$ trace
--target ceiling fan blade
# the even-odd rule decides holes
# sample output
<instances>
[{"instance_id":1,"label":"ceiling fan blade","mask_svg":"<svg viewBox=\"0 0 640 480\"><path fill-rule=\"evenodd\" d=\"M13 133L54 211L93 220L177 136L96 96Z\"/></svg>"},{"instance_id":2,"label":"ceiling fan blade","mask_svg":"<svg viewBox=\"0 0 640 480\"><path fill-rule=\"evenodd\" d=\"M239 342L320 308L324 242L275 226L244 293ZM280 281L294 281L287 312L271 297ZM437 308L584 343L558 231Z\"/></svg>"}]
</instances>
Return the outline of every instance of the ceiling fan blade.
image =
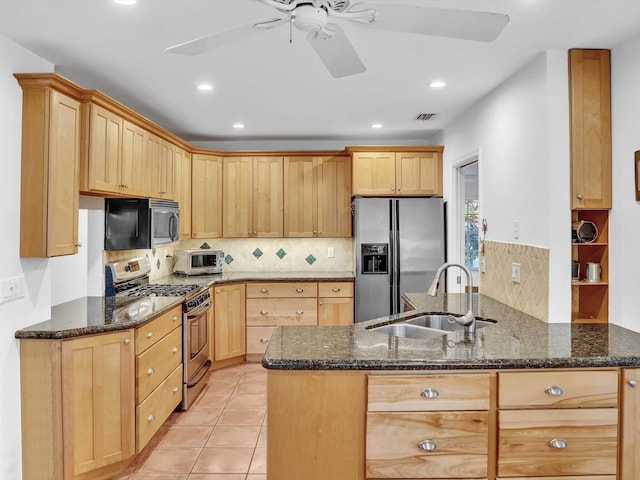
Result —
<instances>
[{"instance_id":1,"label":"ceiling fan blade","mask_svg":"<svg viewBox=\"0 0 640 480\"><path fill-rule=\"evenodd\" d=\"M273 18L275 19L264 20L241 26L225 31L204 36L175 45L165 49L165 52L183 55L198 55L210 50L233 43L272 28L288 22L289 18Z\"/></svg>"},{"instance_id":2,"label":"ceiling fan blade","mask_svg":"<svg viewBox=\"0 0 640 480\"><path fill-rule=\"evenodd\" d=\"M327 27L335 33L329 37L311 31L307 36L307 39L316 53L334 78L340 78L364 72L366 69L354 48L342 29L337 24L328 24Z\"/></svg>"},{"instance_id":3,"label":"ceiling fan blade","mask_svg":"<svg viewBox=\"0 0 640 480\"><path fill-rule=\"evenodd\" d=\"M380 16L372 23L362 22L352 18L353 23L371 28L416 34L454 38L487 42L495 40L503 30L509 21L509 16L503 14L466 10L444 9L427 7L391 4L362 4L363 8L374 8Z\"/></svg>"}]
</instances>

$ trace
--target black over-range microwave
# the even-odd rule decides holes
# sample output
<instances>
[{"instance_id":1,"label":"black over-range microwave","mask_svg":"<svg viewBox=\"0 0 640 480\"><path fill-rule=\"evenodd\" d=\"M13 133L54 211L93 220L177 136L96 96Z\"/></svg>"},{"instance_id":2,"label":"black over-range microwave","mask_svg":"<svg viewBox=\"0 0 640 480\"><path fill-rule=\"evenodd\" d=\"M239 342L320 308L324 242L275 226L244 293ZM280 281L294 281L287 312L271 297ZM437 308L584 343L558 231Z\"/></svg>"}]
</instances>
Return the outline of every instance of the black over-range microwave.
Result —
<instances>
[{"instance_id":1,"label":"black over-range microwave","mask_svg":"<svg viewBox=\"0 0 640 480\"><path fill-rule=\"evenodd\" d=\"M105 198L105 230L104 249L108 251L142 249L152 248L158 245L170 243L179 240L179 203L171 200L160 200L144 198Z\"/></svg>"}]
</instances>

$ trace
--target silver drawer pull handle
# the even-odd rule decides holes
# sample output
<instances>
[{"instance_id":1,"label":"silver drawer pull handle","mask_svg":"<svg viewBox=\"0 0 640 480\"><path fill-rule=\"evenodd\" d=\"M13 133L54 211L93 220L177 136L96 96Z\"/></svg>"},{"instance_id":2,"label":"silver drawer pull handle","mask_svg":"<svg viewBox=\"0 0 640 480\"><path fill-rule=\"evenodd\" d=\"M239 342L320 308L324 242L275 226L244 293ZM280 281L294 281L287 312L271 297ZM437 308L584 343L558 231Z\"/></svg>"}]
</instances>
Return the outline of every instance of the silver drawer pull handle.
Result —
<instances>
[{"instance_id":1,"label":"silver drawer pull handle","mask_svg":"<svg viewBox=\"0 0 640 480\"><path fill-rule=\"evenodd\" d=\"M149 368L147 371L148 376L149 375L151 375L156 372L154 370L153 368Z\"/></svg>"},{"instance_id":2,"label":"silver drawer pull handle","mask_svg":"<svg viewBox=\"0 0 640 480\"><path fill-rule=\"evenodd\" d=\"M629 380L628 383L629 386L633 388L637 387L637 381L635 380Z\"/></svg>"},{"instance_id":3,"label":"silver drawer pull handle","mask_svg":"<svg viewBox=\"0 0 640 480\"><path fill-rule=\"evenodd\" d=\"M558 449L562 449L567 448L568 444L566 440L562 438L555 438L551 440L548 443L550 447Z\"/></svg>"},{"instance_id":4,"label":"silver drawer pull handle","mask_svg":"<svg viewBox=\"0 0 640 480\"><path fill-rule=\"evenodd\" d=\"M173 347L172 349L172 353L177 353L178 351L178 347Z\"/></svg>"},{"instance_id":5,"label":"silver drawer pull handle","mask_svg":"<svg viewBox=\"0 0 640 480\"><path fill-rule=\"evenodd\" d=\"M297 310L296 313L298 315L302 315L304 312L301 310Z\"/></svg>"},{"instance_id":6,"label":"silver drawer pull handle","mask_svg":"<svg viewBox=\"0 0 640 480\"><path fill-rule=\"evenodd\" d=\"M268 343L269 339L269 338L264 337L260 339L260 342L263 343Z\"/></svg>"},{"instance_id":7,"label":"silver drawer pull handle","mask_svg":"<svg viewBox=\"0 0 640 480\"><path fill-rule=\"evenodd\" d=\"M265 294L268 293L268 289L266 288L262 288L261 287L260 292Z\"/></svg>"},{"instance_id":8,"label":"silver drawer pull handle","mask_svg":"<svg viewBox=\"0 0 640 480\"><path fill-rule=\"evenodd\" d=\"M427 451L434 451L437 447L436 443L429 440L425 440L420 442L416 445L422 450Z\"/></svg>"},{"instance_id":9,"label":"silver drawer pull handle","mask_svg":"<svg viewBox=\"0 0 640 480\"><path fill-rule=\"evenodd\" d=\"M563 391L561 387L557 386L548 386L545 390L545 394L552 396L559 396L563 394Z\"/></svg>"},{"instance_id":10,"label":"silver drawer pull handle","mask_svg":"<svg viewBox=\"0 0 640 480\"><path fill-rule=\"evenodd\" d=\"M174 392L172 393L176 393L180 390L179 389L178 387L173 387L172 391Z\"/></svg>"},{"instance_id":11,"label":"silver drawer pull handle","mask_svg":"<svg viewBox=\"0 0 640 480\"><path fill-rule=\"evenodd\" d=\"M269 312L265 310L261 310L260 313L262 315L267 315L268 313Z\"/></svg>"},{"instance_id":12,"label":"silver drawer pull handle","mask_svg":"<svg viewBox=\"0 0 640 480\"><path fill-rule=\"evenodd\" d=\"M152 414L150 414L147 418L148 422L153 422L151 421L155 420L155 416Z\"/></svg>"},{"instance_id":13,"label":"silver drawer pull handle","mask_svg":"<svg viewBox=\"0 0 640 480\"><path fill-rule=\"evenodd\" d=\"M305 290L301 288L300 288L296 288L296 291L297 293L301 293Z\"/></svg>"},{"instance_id":14,"label":"silver drawer pull handle","mask_svg":"<svg viewBox=\"0 0 640 480\"><path fill-rule=\"evenodd\" d=\"M148 332L146 336L148 337L146 338L152 338L154 336L153 332Z\"/></svg>"},{"instance_id":15,"label":"silver drawer pull handle","mask_svg":"<svg viewBox=\"0 0 640 480\"><path fill-rule=\"evenodd\" d=\"M340 291L341 289L337 287L333 287L335 288L332 288L332 291L336 293Z\"/></svg>"},{"instance_id":16,"label":"silver drawer pull handle","mask_svg":"<svg viewBox=\"0 0 640 480\"><path fill-rule=\"evenodd\" d=\"M438 397L440 393L436 390L431 388L427 388L420 393L420 396L427 399L433 399Z\"/></svg>"}]
</instances>

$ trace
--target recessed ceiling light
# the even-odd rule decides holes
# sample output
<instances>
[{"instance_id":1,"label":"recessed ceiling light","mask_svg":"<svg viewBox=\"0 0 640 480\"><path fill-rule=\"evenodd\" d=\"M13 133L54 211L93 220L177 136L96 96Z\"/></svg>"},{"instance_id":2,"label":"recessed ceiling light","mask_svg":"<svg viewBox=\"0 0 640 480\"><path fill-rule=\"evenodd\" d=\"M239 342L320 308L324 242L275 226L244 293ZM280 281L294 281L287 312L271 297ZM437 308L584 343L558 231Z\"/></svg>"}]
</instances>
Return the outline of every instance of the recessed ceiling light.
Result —
<instances>
[{"instance_id":1,"label":"recessed ceiling light","mask_svg":"<svg viewBox=\"0 0 640 480\"><path fill-rule=\"evenodd\" d=\"M197 89L201 91L209 91L213 90L213 85L204 83L202 83L197 85Z\"/></svg>"},{"instance_id":2,"label":"recessed ceiling light","mask_svg":"<svg viewBox=\"0 0 640 480\"><path fill-rule=\"evenodd\" d=\"M371 128L375 129L379 129L382 128L383 125L379 123L376 123L372 124Z\"/></svg>"},{"instance_id":3,"label":"recessed ceiling light","mask_svg":"<svg viewBox=\"0 0 640 480\"><path fill-rule=\"evenodd\" d=\"M443 81L434 81L430 83L429 82L429 87L434 88L442 88L446 86L447 84Z\"/></svg>"},{"instance_id":4,"label":"recessed ceiling light","mask_svg":"<svg viewBox=\"0 0 640 480\"><path fill-rule=\"evenodd\" d=\"M237 129L241 129L245 128L245 125L241 123L234 123L233 126L233 128Z\"/></svg>"},{"instance_id":5,"label":"recessed ceiling light","mask_svg":"<svg viewBox=\"0 0 640 480\"><path fill-rule=\"evenodd\" d=\"M126 6L131 6L135 4L137 0L113 0L116 4Z\"/></svg>"}]
</instances>

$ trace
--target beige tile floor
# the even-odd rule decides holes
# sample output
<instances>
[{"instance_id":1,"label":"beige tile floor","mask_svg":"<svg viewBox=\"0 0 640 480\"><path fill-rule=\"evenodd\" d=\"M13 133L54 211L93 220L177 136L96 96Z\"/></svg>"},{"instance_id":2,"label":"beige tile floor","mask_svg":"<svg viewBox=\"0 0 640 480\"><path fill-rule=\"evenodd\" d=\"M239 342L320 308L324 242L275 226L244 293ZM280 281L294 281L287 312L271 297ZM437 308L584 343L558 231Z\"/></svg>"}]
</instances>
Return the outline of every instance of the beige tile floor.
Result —
<instances>
[{"instance_id":1,"label":"beige tile floor","mask_svg":"<svg viewBox=\"0 0 640 480\"><path fill-rule=\"evenodd\" d=\"M266 371L258 362L230 367L212 372L207 386L191 408L186 412L174 412L124 475L113 480L266 480Z\"/></svg>"}]
</instances>

